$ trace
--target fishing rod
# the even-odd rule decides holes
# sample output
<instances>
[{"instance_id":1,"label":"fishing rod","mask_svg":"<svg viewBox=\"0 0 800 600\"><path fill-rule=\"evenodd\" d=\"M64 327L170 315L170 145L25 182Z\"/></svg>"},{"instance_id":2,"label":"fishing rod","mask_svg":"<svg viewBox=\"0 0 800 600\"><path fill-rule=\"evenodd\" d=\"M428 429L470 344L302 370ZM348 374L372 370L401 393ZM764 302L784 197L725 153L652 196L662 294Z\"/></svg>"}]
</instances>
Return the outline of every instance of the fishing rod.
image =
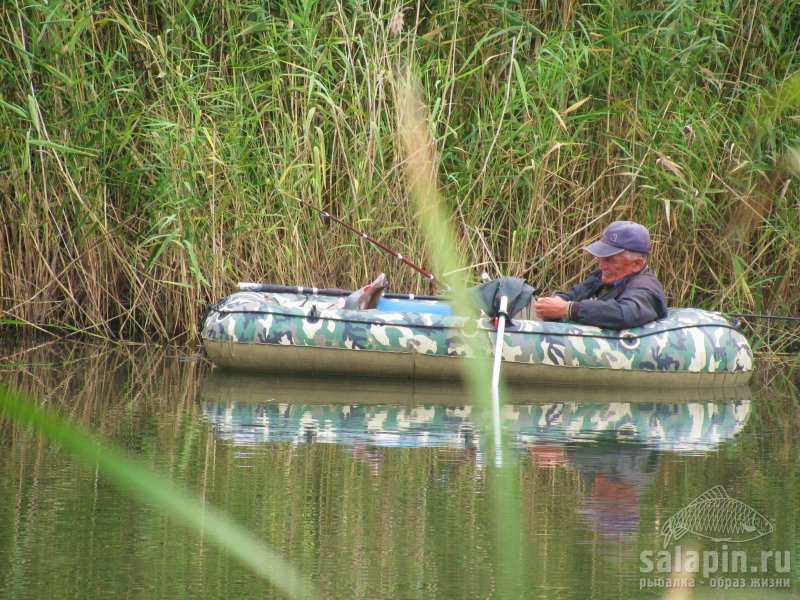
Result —
<instances>
[{"instance_id":1,"label":"fishing rod","mask_svg":"<svg viewBox=\"0 0 800 600\"><path fill-rule=\"evenodd\" d=\"M394 257L418 272L424 277L433 283L443 289L449 289L447 285L440 281L431 273L407 259L402 254L391 249L363 232L356 229L344 221L334 216L329 213L283 191L279 190L280 193L297 201L299 205L304 206L317 212L325 219L330 219Z\"/></svg>"},{"instance_id":2,"label":"fishing rod","mask_svg":"<svg viewBox=\"0 0 800 600\"><path fill-rule=\"evenodd\" d=\"M793 321L795 322L800 321L800 317L794 316L769 315L761 314L735 313L729 313L727 312L722 314L733 317L747 319L761 319L772 320Z\"/></svg>"}]
</instances>

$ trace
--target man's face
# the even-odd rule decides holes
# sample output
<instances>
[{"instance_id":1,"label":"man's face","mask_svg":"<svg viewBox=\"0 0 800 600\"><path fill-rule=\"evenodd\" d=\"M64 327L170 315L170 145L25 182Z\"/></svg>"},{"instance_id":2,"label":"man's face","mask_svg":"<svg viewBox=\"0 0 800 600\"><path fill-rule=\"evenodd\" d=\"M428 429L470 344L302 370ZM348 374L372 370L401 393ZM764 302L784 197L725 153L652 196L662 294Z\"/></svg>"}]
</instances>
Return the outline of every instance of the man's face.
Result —
<instances>
[{"instance_id":1,"label":"man's face","mask_svg":"<svg viewBox=\"0 0 800 600\"><path fill-rule=\"evenodd\" d=\"M629 259L627 252L621 252L612 256L604 258L598 258L598 267L601 271L603 284L609 284L638 271L644 266L644 260L640 257Z\"/></svg>"}]
</instances>

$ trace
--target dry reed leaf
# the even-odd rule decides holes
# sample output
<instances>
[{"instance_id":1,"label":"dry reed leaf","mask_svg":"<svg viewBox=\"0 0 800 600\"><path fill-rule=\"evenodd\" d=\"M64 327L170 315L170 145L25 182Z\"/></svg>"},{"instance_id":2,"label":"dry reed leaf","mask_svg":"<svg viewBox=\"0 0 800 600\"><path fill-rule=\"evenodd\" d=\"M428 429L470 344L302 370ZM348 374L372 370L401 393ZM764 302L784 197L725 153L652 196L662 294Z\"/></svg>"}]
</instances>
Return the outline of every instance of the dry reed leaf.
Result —
<instances>
[{"instance_id":1,"label":"dry reed leaf","mask_svg":"<svg viewBox=\"0 0 800 600\"><path fill-rule=\"evenodd\" d=\"M437 28L425 33L421 37L426 40L429 41L433 40L436 37L443 31L452 25L449 23L446 24L438 27Z\"/></svg>"},{"instance_id":2,"label":"dry reed leaf","mask_svg":"<svg viewBox=\"0 0 800 600\"><path fill-rule=\"evenodd\" d=\"M800 147L795 147L789 146L785 151L780 161L780 165L791 175L796 177L800 177Z\"/></svg>"},{"instance_id":3,"label":"dry reed leaf","mask_svg":"<svg viewBox=\"0 0 800 600\"><path fill-rule=\"evenodd\" d=\"M705 67L699 67L699 71L705 75L710 83L718 90L722 88L722 83L712 71Z\"/></svg>"},{"instance_id":4,"label":"dry reed leaf","mask_svg":"<svg viewBox=\"0 0 800 600\"><path fill-rule=\"evenodd\" d=\"M591 96L585 98L574 103L570 106L562 113L562 117L564 117L575 111L592 98Z\"/></svg>"},{"instance_id":5,"label":"dry reed leaf","mask_svg":"<svg viewBox=\"0 0 800 600\"><path fill-rule=\"evenodd\" d=\"M548 108L552 114L553 114L560 125L564 130L565 132L569 132L566 125L558 111L554 108L548 106Z\"/></svg>"},{"instance_id":6,"label":"dry reed leaf","mask_svg":"<svg viewBox=\"0 0 800 600\"><path fill-rule=\"evenodd\" d=\"M683 169L669 158L669 157L657 151L654 151L658 157L655 164L662 164L667 170L671 172L682 181L685 182L683 174Z\"/></svg>"},{"instance_id":7,"label":"dry reed leaf","mask_svg":"<svg viewBox=\"0 0 800 600\"><path fill-rule=\"evenodd\" d=\"M546 160L549 155L555 151L559 150L564 144L560 142L556 142L551 146L543 156L541 160L542 163Z\"/></svg>"}]
</instances>

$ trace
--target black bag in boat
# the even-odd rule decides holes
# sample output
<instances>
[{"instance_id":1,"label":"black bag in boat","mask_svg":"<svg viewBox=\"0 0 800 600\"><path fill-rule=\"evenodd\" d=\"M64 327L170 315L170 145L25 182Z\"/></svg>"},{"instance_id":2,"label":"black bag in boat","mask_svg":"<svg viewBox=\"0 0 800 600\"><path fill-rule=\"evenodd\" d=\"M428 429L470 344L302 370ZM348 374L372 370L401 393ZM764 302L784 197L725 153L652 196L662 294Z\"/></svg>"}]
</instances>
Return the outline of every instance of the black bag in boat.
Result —
<instances>
[{"instance_id":1,"label":"black bag in boat","mask_svg":"<svg viewBox=\"0 0 800 600\"><path fill-rule=\"evenodd\" d=\"M508 299L507 312L510 318L527 306L536 290L524 280L516 277L500 277L467 289L467 292L473 303L485 313L492 318L497 315L501 297L505 295Z\"/></svg>"}]
</instances>

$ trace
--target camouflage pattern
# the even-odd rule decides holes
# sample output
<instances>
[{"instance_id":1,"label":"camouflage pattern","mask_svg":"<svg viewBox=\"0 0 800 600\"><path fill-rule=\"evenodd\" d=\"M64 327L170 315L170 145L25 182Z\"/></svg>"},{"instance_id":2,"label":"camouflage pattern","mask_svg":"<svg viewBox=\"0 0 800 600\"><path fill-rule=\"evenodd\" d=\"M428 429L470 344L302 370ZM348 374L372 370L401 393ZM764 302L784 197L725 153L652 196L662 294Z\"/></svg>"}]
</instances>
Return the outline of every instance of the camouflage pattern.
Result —
<instances>
[{"instance_id":1,"label":"camouflage pattern","mask_svg":"<svg viewBox=\"0 0 800 600\"><path fill-rule=\"evenodd\" d=\"M481 446L491 435L491 408L478 406L447 406L435 405L413 406L356 404L350 405L331 405L283 403L279 392L273 402L221 402L200 397L205 417L219 438L237 445L249 445L271 442L305 443L309 442L399 447L428 446L461 448ZM726 440L733 438L744 426L751 412L751 399L744 398L724 403L582 403L570 402L506 405L501 410L502 425L512 445L520 449L528 449L541 444L555 446L571 443L611 440L619 443L644 445L650 448L675 452L700 453L710 451Z\"/></svg>"},{"instance_id":2,"label":"camouflage pattern","mask_svg":"<svg viewBox=\"0 0 800 600\"><path fill-rule=\"evenodd\" d=\"M428 355L464 357L470 355L465 336L478 340L489 356L494 350L495 330L488 318L427 314L423 312L406 313L344 309L342 298L304 294L280 294L240 292L223 299L209 310L200 335L206 341L348 349L361 352L419 353ZM503 347L503 361L523 364L599 368L618 370L705 373L750 373L753 367L753 355L746 338L719 314L691 308L671 309L669 317L637 328L619 331L572 323L516 320L506 328ZM353 360L355 373L357 360Z\"/></svg>"}]
</instances>

